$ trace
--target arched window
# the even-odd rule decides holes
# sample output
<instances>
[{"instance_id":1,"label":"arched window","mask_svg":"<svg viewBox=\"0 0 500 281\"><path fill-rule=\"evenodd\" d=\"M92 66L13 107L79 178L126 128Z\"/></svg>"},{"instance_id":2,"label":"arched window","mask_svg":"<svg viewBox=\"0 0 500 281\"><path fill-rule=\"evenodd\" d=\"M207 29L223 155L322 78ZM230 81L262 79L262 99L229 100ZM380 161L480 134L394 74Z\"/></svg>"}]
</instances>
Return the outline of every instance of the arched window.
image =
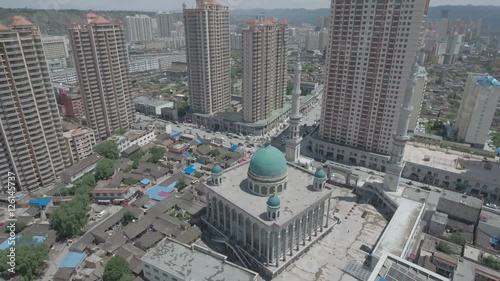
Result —
<instances>
[{"instance_id":1,"label":"arched window","mask_svg":"<svg viewBox=\"0 0 500 281\"><path fill-rule=\"evenodd\" d=\"M282 192L283 190L283 185L279 185L278 188L278 193Z\"/></svg>"},{"instance_id":2,"label":"arched window","mask_svg":"<svg viewBox=\"0 0 500 281\"><path fill-rule=\"evenodd\" d=\"M274 186L270 187L270 191L269 194L274 194L276 192L276 188L277 187Z\"/></svg>"}]
</instances>

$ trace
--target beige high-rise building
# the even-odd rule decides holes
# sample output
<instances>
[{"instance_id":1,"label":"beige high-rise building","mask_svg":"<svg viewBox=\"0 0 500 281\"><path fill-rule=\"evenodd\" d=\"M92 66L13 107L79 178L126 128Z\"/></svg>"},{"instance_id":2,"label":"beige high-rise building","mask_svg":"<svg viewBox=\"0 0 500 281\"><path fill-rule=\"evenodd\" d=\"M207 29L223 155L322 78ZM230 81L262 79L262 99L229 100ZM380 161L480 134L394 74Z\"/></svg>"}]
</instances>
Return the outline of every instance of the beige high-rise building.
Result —
<instances>
[{"instance_id":1,"label":"beige high-rise building","mask_svg":"<svg viewBox=\"0 0 500 281\"><path fill-rule=\"evenodd\" d=\"M196 0L197 5L196 8L189 8L185 5L183 5L186 47L188 67L190 103L192 111L197 113L210 114L216 113L224 110L229 107L231 98L231 64L230 66L231 53L229 19L229 8L220 4L215 0Z\"/></svg>"},{"instance_id":2,"label":"beige high-rise building","mask_svg":"<svg viewBox=\"0 0 500 281\"><path fill-rule=\"evenodd\" d=\"M171 32L175 30L174 21L174 16L172 13L166 12L158 12L156 15L158 34L159 37L164 38L171 37Z\"/></svg>"},{"instance_id":3,"label":"beige high-rise building","mask_svg":"<svg viewBox=\"0 0 500 281\"><path fill-rule=\"evenodd\" d=\"M320 133L321 138L326 141L382 154L390 154L393 144L393 134L396 130L399 120L399 112L404 97L408 79L414 63L422 33L422 26L428 10L429 0L384 2L331 0L331 19L333 28L330 32L330 43L327 51L326 62L325 88L322 107Z\"/></svg>"},{"instance_id":4,"label":"beige high-rise building","mask_svg":"<svg viewBox=\"0 0 500 281\"><path fill-rule=\"evenodd\" d=\"M9 186L15 186L17 190L30 191L50 186L69 163L65 151L61 121L56 100L53 92L47 64L43 50L40 32L37 26L19 16L14 16L10 28L0 24L0 188L1 192L7 192Z\"/></svg>"},{"instance_id":5,"label":"beige high-rise building","mask_svg":"<svg viewBox=\"0 0 500 281\"><path fill-rule=\"evenodd\" d=\"M288 24L284 19L278 23L272 19L252 19L248 21L248 27L243 30L243 77L242 86L243 108L244 122L254 122L265 119L271 116L272 112L283 107L285 101L286 87L287 58Z\"/></svg>"},{"instance_id":6,"label":"beige high-rise building","mask_svg":"<svg viewBox=\"0 0 500 281\"><path fill-rule=\"evenodd\" d=\"M134 106L131 96L129 81L127 51L125 44L125 33L123 25L113 23L109 20L91 13L83 15L88 23L84 25L76 25L69 29L71 42L74 54L80 89L83 97L88 126L93 129L97 140L107 139L116 129L129 127L129 123L134 121Z\"/></svg>"},{"instance_id":7,"label":"beige high-rise building","mask_svg":"<svg viewBox=\"0 0 500 281\"><path fill-rule=\"evenodd\" d=\"M94 132L90 129L86 128L78 128L64 133L65 143L66 148L72 165L90 156L93 152L93 148L96 143Z\"/></svg>"},{"instance_id":8,"label":"beige high-rise building","mask_svg":"<svg viewBox=\"0 0 500 281\"><path fill-rule=\"evenodd\" d=\"M153 40L153 27L152 18L146 15L137 15L133 16L127 16L125 19L126 39L127 37L128 42L138 42L149 41Z\"/></svg>"}]
</instances>

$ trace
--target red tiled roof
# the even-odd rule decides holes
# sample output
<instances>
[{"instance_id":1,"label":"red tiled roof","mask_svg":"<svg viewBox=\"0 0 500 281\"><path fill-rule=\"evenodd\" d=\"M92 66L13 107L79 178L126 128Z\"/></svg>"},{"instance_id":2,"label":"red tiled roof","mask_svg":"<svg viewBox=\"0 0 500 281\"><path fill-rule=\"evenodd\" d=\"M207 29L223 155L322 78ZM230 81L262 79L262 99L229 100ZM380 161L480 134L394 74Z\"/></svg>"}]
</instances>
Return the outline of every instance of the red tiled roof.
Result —
<instances>
[{"instance_id":1,"label":"red tiled roof","mask_svg":"<svg viewBox=\"0 0 500 281\"><path fill-rule=\"evenodd\" d=\"M288 21L284 18L282 20L281 18L280 24L283 25L288 25Z\"/></svg>"},{"instance_id":2,"label":"red tiled roof","mask_svg":"<svg viewBox=\"0 0 500 281\"><path fill-rule=\"evenodd\" d=\"M88 13L84 13L82 16L82 18L94 18L98 16L97 14L90 12L86 12Z\"/></svg>"},{"instance_id":3,"label":"red tiled roof","mask_svg":"<svg viewBox=\"0 0 500 281\"><path fill-rule=\"evenodd\" d=\"M10 19L13 20L13 26L31 26L35 25L22 16L14 15L16 16L11 16Z\"/></svg>"},{"instance_id":4,"label":"red tiled roof","mask_svg":"<svg viewBox=\"0 0 500 281\"><path fill-rule=\"evenodd\" d=\"M0 23L0 31L11 31L9 30L11 29L6 26Z\"/></svg>"},{"instance_id":5,"label":"red tiled roof","mask_svg":"<svg viewBox=\"0 0 500 281\"><path fill-rule=\"evenodd\" d=\"M250 19L246 22L249 24L258 24L259 23L258 19L253 18L251 19Z\"/></svg>"},{"instance_id":6,"label":"red tiled roof","mask_svg":"<svg viewBox=\"0 0 500 281\"><path fill-rule=\"evenodd\" d=\"M269 19L267 19L262 23L265 25L273 25L274 24L273 20Z\"/></svg>"},{"instance_id":7,"label":"red tiled roof","mask_svg":"<svg viewBox=\"0 0 500 281\"><path fill-rule=\"evenodd\" d=\"M112 22L107 19L101 16L98 16L93 19L92 19L91 23L94 24L112 24L110 23Z\"/></svg>"}]
</instances>

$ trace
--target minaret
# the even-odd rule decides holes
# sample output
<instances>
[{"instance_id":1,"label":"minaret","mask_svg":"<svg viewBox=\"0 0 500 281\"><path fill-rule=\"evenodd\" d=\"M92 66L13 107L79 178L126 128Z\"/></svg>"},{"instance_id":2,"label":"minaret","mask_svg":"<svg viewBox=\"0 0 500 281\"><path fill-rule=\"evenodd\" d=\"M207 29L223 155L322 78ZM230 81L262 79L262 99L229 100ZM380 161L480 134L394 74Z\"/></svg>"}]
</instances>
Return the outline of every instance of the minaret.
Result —
<instances>
[{"instance_id":1,"label":"minaret","mask_svg":"<svg viewBox=\"0 0 500 281\"><path fill-rule=\"evenodd\" d=\"M300 122L301 118L300 109L300 101L301 91L300 87L301 75L301 71L302 69L300 61L300 49L299 47L297 58L297 62L295 67L294 78L294 87L292 93L292 105L291 112L289 118L289 137L286 142L286 157L287 161L292 162L297 162L299 158L300 154L300 147L302 139L300 135Z\"/></svg>"},{"instance_id":2,"label":"minaret","mask_svg":"<svg viewBox=\"0 0 500 281\"><path fill-rule=\"evenodd\" d=\"M393 148L387 166L383 186L384 190L393 191L397 191L402 171L404 167L404 163L403 158L405 146L409 138L407 132L411 113L413 108L411 102L415 86L417 82L416 75L418 71L418 56L417 56L411 73L408 80L403 103L401 109L397 130L393 136Z\"/></svg>"}]
</instances>

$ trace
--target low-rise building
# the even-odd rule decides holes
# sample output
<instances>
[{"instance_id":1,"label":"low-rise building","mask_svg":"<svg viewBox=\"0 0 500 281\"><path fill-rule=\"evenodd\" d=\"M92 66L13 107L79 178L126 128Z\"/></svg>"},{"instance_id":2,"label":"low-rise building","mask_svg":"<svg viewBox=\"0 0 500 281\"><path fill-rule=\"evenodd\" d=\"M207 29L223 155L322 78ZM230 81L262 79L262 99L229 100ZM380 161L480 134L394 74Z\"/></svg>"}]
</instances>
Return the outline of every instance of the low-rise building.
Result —
<instances>
[{"instance_id":1,"label":"low-rise building","mask_svg":"<svg viewBox=\"0 0 500 281\"><path fill-rule=\"evenodd\" d=\"M416 280L449 281L451 280L419 265L415 264L400 257L390 254L384 254L378 261L378 263L374 267L370 276L368 277L368 281L394 280L403 281Z\"/></svg>"},{"instance_id":2,"label":"low-rise building","mask_svg":"<svg viewBox=\"0 0 500 281\"><path fill-rule=\"evenodd\" d=\"M95 168L100 158L98 155L93 155L87 158L86 158L72 166L64 170L61 174L61 178L62 182L68 184L72 183L80 178L86 174L93 171Z\"/></svg>"},{"instance_id":3,"label":"low-rise building","mask_svg":"<svg viewBox=\"0 0 500 281\"><path fill-rule=\"evenodd\" d=\"M469 224L475 225L479 218L480 213L482 208L482 200L475 197L470 196L456 192L447 190L442 192L442 193L437 206L437 211L447 214L448 218L452 219Z\"/></svg>"},{"instance_id":4,"label":"low-rise building","mask_svg":"<svg viewBox=\"0 0 500 281\"><path fill-rule=\"evenodd\" d=\"M133 145L138 145L141 147L151 142L155 139L155 133L156 132L152 131L130 130L123 135L124 136L114 135L108 139L117 143L119 151L122 152Z\"/></svg>"},{"instance_id":5,"label":"low-rise building","mask_svg":"<svg viewBox=\"0 0 500 281\"><path fill-rule=\"evenodd\" d=\"M78 118L86 115L85 114L83 100L81 96L81 95L74 93L71 93L67 94L63 94L60 96L61 100L61 103L64 109L64 115L68 117L74 118Z\"/></svg>"},{"instance_id":6,"label":"low-rise building","mask_svg":"<svg viewBox=\"0 0 500 281\"><path fill-rule=\"evenodd\" d=\"M51 81L70 85L74 85L78 84L77 73L76 75L76 70L72 68L66 68L66 69L58 71L53 71L50 73Z\"/></svg>"},{"instance_id":7,"label":"low-rise building","mask_svg":"<svg viewBox=\"0 0 500 281\"><path fill-rule=\"evenodd\" d=\"M95 135L92 129L86 128L80 128L69 131L63 134L65 139L65 145L72 165L90 156L93 152L93 148L96 143Z\"/></svg>"},{"instance_id":8,"label":"low-rise building","mask_svg":"<svg viewBox=\"0 0 500 281\"><path fill-rule=\"evenodd\" d=\"M130 198L136 192L133 188L129 186L121 187L112 187L105 186L101 187L96 187L91 193L92 197L96 202L103 203L110 203L113 201L115 202L124 201Z\"/></svg>"},{"instance_id":9,"label":"low-rise building","mask_svg":"<svg viewBox=\"0 0 500 281\"><path fill-rule=\"evenodd\" d=\"M130 128L135 130L154 131L157 135L159 134L166 133L168 134L172 132L172 123L166 121L158 120L142 120L137 122L131 123Z\"/></svg>"},{"instance_id":10,"label":"low-rise building","mask_svg":"<svg viewBox=\"0 0 500 281\"><path fill-rule=\"evenodd\" d=\"M258 280L258 273L249 270L227 261L227 257L197 245L193 244L191 247L176 241L170 238L167 238L159 243L155 249L149 251L142 259L144 265L143 270L145 279L149 281L198 280L206 280L207 276L211 276L215 280L248 281L254 281Z\"/></svg>"},{"instance_id":11,"label":"low-rise building","mask_svg":"<svg viewBox=\"0 0 500 281\"><path fill-rule=\"evenodd\" d=\"M483 249L492 251L495 250L500 250L500 245L498 240L500 239L500 211L496 209L489 208L485 208L485 210L482 210L479 221L476 228L474 244L479 247Z\"/></svg>"},{"instance_id":12,"label":"low-rise building","mask_svg":"<svg viewBox=\"0 0 500 281\"><path fill-rule=\"evenodd\" d=\"M156 99L143 96L142 96L135 98L135 105L136 111L148 116L161 116L162 114L162 109L167 108L174 108L174 104L172 101L168 101L160 99Z\"/></svg>"}]
</instances>

